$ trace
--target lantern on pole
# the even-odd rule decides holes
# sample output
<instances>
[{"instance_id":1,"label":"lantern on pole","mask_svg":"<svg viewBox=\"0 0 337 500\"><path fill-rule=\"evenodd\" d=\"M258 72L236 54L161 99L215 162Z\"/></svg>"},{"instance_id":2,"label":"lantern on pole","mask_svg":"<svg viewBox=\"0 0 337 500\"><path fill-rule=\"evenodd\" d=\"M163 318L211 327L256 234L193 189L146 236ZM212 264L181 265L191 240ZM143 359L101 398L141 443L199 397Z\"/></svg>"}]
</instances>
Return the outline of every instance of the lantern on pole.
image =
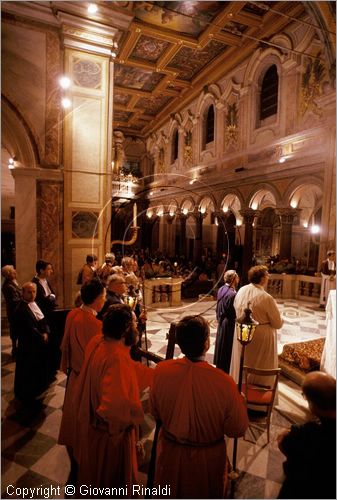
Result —
<instances>
[{"instance_id":1,"label":"lantern on pole","mask_svg":"<svg viewBox=\"0 0 337 500\"><path fill-rule=\"evenodd\" d=\"M236 319L236 330L237 340L241 343L242 347L241 351L240 360L238 388L239 391L241 394L244 361L245 349L248 344L252 341L258 322L253 319L252 315L252 311L250 308L250 302L248 302L247 306L244 310L244 314L239 318ZM237 445L237 438L234 439L233 456L233 470L236 474Z\"/></svg>"}]
</instances>

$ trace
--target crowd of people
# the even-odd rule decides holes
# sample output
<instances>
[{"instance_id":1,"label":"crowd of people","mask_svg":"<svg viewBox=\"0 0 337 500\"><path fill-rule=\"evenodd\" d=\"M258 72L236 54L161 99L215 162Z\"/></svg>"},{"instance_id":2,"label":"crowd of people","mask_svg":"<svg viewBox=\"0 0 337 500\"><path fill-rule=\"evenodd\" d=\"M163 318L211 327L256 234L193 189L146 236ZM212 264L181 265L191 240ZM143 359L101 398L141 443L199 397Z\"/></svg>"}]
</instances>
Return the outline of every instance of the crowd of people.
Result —
<instances>
[{"instance_id":1,"label":"crowd of people","mask_svg":"<svg viewBox=\"0 0 337 500\"><path fill-rule=\"evenodd\" d=\"M68 483L77 485L86 484L106 489L102 497L132 497L138 482L138 458L142 452L138 431L144 419L141 394L145 388L150 387L150 407L159 431L156 449L153 488L171 485L167 496L174 498L224 498L227 494L230 465L226 452L226 437L242 437L248 426L248 414L244 398L237 389L241 345L234 334L236 318L241 316L248 303L258 324L252 341L246 348L245 365L257 368L273 369L278 367L276 330L282 327L282 319L274 299L266 290L269 277L268 267L261 265L253 266L248 273L250 283L237 290L241 279L236 269L226 269L226 259L218 265L220 273L216 317L218 324L213 366L204 359L210 345L210 330L207 321L200 315L183 317L176 326L176 341L185 357L165 361L154 367L145 366L137 353L137 346L141 345L141 334L147 319L142 303L141 278L149 278L157 263L143 256L118 258L112 253L107 253L103 264L99 266L95 255L88 255L76 281L80 287L75 306L67 315L61 347L62 354L60 368L68 376L58 443L67 446L71 467ZM1 273L5 279L2 290L5 297L14 357L16 361L14 394L23 405L32 405L48 386L55 369L49 362L53 345L53 313L57 306L57 297L49 281L52 270L52 264L40 259L36 264L36 274L31 281L19 286L13 266L4 266ZM335 433L335 379L317 372L306 377L303 390L313 414L321 420L317 424L292 429L279 438L279 447L287 459L284 466L285 481L280 498L299 498L304 489L305 473L296 475L296 464L307 445L305 438L311 435L315 443L315 453L328 447L331 460ZM163 260L158 263L158 273L183 273L180 261L174 261L172 265ZM333 492L332 477L326 481L326 493Z\"/></svg>"}]
</instances>

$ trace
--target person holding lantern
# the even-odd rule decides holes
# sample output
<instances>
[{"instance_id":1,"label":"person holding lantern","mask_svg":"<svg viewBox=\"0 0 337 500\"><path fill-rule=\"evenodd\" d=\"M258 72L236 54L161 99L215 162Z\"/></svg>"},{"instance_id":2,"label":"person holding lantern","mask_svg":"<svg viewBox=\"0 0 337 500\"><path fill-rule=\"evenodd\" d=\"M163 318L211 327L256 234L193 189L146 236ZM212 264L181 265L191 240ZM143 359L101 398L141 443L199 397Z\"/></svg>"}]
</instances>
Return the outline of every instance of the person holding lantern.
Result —
<instances>
[{"instance_id":1,"label":"person holding lantern","mask_svg":"<svg viewBox=\"0 0 337 500\"><path fill-rule=\"evenodd\" d=\"M246 347L244 364L249 367L261 369L273 369L278 368L277 337L277 329L281 328L283 323L280 313L275 300L266 290L269 278L268 268L262 265L258 265L251 268L248 273L250 284L242 287L238 292L234 301L234 306L237 317L242 317L248 304L252 312L252 316L258 323L252 340ZM234 334L230 374L237 383L239 379L240 363L240 358L242 346ZM268 377L261 377L253 375L250 380L252 383L268 385ZM272 384L272 376L269 384Z\"/></svg>"}]
</instances>

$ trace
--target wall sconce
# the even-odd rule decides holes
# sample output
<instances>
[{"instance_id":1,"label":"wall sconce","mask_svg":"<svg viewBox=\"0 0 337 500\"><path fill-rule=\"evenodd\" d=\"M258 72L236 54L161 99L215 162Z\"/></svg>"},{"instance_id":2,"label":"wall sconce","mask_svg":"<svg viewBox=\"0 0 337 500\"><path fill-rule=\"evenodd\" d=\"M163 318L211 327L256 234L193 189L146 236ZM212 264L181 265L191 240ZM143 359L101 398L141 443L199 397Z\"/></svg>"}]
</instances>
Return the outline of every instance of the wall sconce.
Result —
<instances>
[{"instance_id":1,"label":"wall sconce","mask_svg":"<svg viewBox=\"0 0 337 500\"><path fill-rule=\"evenodd\" d=\"M214 221L216 226L218 226L219 225L218 218L216 215Z\"/></svg>"},{"instance_id":2,"label":"wall sconce","mask_svg":"<svg viewBox=\"0 0 337 500\"><path fill-rule=\"evenodd\" d=\"M311 226L310 229L311 234L316 234L320 233L320 226L319 226L315 224Z\"/></svg>"},{"instance_id":3,"label":"wall sconce","mask_svg":"<svg viewBox=\"0 0 337 500\"><path fill-rule=\"evenodd\" d=\"M293 199L290 203L290 206L293 208L297 208L297 202L294 200Z\"/></svg>"},{"instance_id":4,"label":"wall sconce","mask_svg":"<svg viewBox=\"0 0 337 500\"><path fill-rule=\"evenodd\" d=\"M183 208L182 213L183 211L184 216L185 215L188 213L188 209L187 208Z\"/></svg>"},{"instance_id":5,"label":"wall sconce","mask_svg":"<svg viewBox=\"0 0 337 500\"><path fill-rule=\"evenodd\" d=\"M285 157L281 157L279 160L279 163L283 163L287 160L286 159Z\"/></svg>"},{"instance_id":6,"label":"wall sconce","mask_svg":"<svg viewBox=\"0 0 337 500\"><path fill-rule=\"evenodd\" d=\"M304 228L308 228L308 223L306 220L304 223L303 221L303 226Z\"/></svg>"},{"instance_id":7,"label":"wall sconce","mask_svg":"<svg viewBox=\"0 0 337 500\"><path fill-rule=\"evenodd\" d=\"M8 160L8 167L9 169L13 169L15 168L15 164L16 158L14 155L14 157L10 157Z\"/></svg>"},{"instance_id":8,"label":"wall sconce","mask_svg":"<svg viewBox=\"0 0 337 500\"><path fill-rule=\"evenodd\" d=\"M90 14L95 14L98 10L98 6L94 3L90 3L87 9L87 12Z\"/></svg>"},{"instance_id":9,"label":"wall sconce","mask_svg":"<svg viewBox=\"0 0 337 500\"><path fill-rule=\"evenodd\" d=\"M236 222L236 226L240 226L238 227L242 226L242 220L241 219L237 219Z\"/></svg>"},{"instance_id":10,"label":"wall sconce","mask_svg":"<svg viewBox=\"0 0 337 500\"><path fill-rule=\"evenodd\" d=\"M66 89L70 88L70 87L72 83L69 77L65 76L63 76L59 79L59 83L62 89Z\"/></svg>"},{"instance_id":11,"label":"wall sconce","mask_svg":"<svg viewBox=\"0 0 337 500\"><path fill-rule=\"evenodd\" d=\"M71 100L68 98L63 98L61 102L62 103L62 107L65 109L67 109L71 107Z\"/></svg>"},{"instance_id":12,"label":"wall sconce","mask_svg":"<svg viewBox=\"0 0 337 500\"><path fill-rule=\"evenodd\" d=\"M251 207L253 210L256 210L258 206L256 202L254 202Z\"/></svg>"},{"instance_id":13,"label":"wall sconce","mask_svg":"<svg viewBox=\"0 0 337 500\"><path fill-rule=\"evenodd\" d=\"M229 209L227 205L224 205L222 209L224 213L227 213Z\"/></svg>"}]
</instances>

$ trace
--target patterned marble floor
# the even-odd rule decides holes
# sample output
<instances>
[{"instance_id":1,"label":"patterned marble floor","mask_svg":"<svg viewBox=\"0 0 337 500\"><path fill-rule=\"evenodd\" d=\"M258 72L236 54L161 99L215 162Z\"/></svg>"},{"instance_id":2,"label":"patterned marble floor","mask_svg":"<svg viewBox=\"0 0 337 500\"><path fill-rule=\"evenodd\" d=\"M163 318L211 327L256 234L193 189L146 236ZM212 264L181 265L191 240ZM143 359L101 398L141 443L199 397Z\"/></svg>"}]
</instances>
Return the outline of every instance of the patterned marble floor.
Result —
<instances>
[{"instance_id":1,"label":"patterned marble floor","mask_svg":"<svg viewBox=\"0 0 337 500\"><path fill-rule=\"evenodd\" d=\"M1 498L23 498L24 488L31 488L28 498L65 498L64 488L69 472L69 461L64 447L57 444L57 439L61 417L65 386L65 376L59 371L56 378L42 398L40 407L24 412L13 398L13 386L15 365L10 358L10 338L6 335L2 335L2 475ZM273 411L271 430L271 441L267 445L265 430L248 430L244 439L239 439L238 452L238 467L241 472L235 488L234 498L277 498L282 480L282 467L283 457L277 447L276 437L283 429L295 422L302 422L309 416L306 404L301 395L300 389L296 384L281 376L279 387L279 404ZM215 302L197 301L190 301L183 304L181 308L151 309L148 314L147 333L148 345L151 351L164 354L166 349L166 335L169 327L169 323L187 314L203 314L211 323L212 344L206 359L212 362L216 327L215 316ZM277 302L284 319L284 325L279 334L279 351L285 343L321 337L325 335L325 312L318 309L316 305L291 301ZM147 413L142 430L145 448L149 458L153 431L153 419ZM140 481L145 483L147 466L146 460L140 466ZM232 457L232 440L228 440L229 457ZM146 411L147 399L144 394L144 406ZM177 347L175 356L181 355Z\"/></svg>"}]
</instances>

